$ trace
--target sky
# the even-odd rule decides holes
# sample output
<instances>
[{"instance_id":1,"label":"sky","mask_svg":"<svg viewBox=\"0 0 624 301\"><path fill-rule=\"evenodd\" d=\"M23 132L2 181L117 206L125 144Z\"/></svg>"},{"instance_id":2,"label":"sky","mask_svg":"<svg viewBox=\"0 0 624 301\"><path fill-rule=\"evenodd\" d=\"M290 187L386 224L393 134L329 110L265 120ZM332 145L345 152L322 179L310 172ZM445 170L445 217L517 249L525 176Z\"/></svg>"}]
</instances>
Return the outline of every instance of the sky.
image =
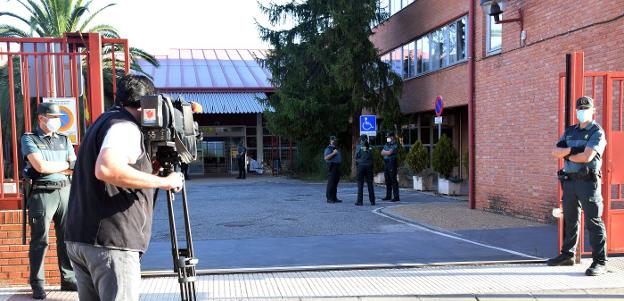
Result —
<instances>
[{"instance_id":1,"label":"sky","mask_svg":"<svg viewBox=\"0 0 624 301\"><path fill-rule=\"evenodd\" d=\"M176 0L172 1L156 0L94 0L90 7L98 9L110 3L117 3L102 12L93 20L91 24L107 24L115 26L123 38L127 38L131 47L137 47L156 55L167 53L169 48L269 48L268 44L261 41L255 23L254 18L264 25L268 25L268 20L261 12L255 0ZM21 15L25 15L25 11L16 0L0 0L0 11L17 12ZM0 17L0 23L10 23L6 17ZM270 0L261 0L260 3L268 3Z\"/></svg>"}]
</instances>

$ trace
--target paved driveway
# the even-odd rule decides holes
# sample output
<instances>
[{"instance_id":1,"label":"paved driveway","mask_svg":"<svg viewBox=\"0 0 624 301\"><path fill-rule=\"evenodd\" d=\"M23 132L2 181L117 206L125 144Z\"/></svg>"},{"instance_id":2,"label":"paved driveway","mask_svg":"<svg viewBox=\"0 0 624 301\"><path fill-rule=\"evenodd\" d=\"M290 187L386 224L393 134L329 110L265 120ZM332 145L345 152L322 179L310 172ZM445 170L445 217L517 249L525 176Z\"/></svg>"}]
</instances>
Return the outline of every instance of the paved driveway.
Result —
<instances>
[{"instance_id":1,"label":"paved driveway","mask_svg":"<svg viewBox=\"0 0 624 301\"><path fill-rule=\"evenodd\" d=\"M526 254L509 250L504 246L492 244L485 239L480 242L470 240L470 236L444 231L384 215L395 203L379 202L374 208L368 204L362 207L354 206L357 186L353 183L340 183L338 195L345 202L338 204L327 204L324 197L324 183L312 183L265 176L246 180L224 179L194 179L187 183L188 196L194 243L201 269L356 264L387 264L449 262L483 260L515 260L532 258ZM168 269L172 266L168 223L165 198L162 193L156 206L152 243L142 262L144 270L157 270ZM413 204L433 202L458 202L453 200L407 191L401 194L402 204ZM178 229L182 229L179 201L175 203ZM376 196L383 197L385 190L381 187L376 187Z\"/></svg>"}]
</instances>

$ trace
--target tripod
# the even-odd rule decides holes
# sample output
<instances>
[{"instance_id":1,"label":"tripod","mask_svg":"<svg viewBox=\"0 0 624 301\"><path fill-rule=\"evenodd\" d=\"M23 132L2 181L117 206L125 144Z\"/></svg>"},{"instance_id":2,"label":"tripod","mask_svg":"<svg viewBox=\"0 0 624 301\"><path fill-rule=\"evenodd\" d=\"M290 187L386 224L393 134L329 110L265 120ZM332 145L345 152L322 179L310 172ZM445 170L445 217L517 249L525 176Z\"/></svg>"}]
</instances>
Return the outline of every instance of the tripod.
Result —
<instances>
[{"instance_id":1,"label":"tripod","mask_svg":"<svg viewBox=\"0 0 624 301\"><path fill-rule=\"evenodd\" d=\"M186 187L184 183L181 190L182 198L182 207L184 218L184 226L186 242L186 248L181 248L178 244L173 204L175 200L175 193L171 190L167 190L167 202L169 221L170 235L172 247L172 253L174 269L178 276L178 280L180 287L181 301L196 301L196 290L195 286L196 276L196 267L198 260L194 255L189 215L187 201ZM158 160L163 166L162 175L166 176L175 171L175 166L179 165L178 155L172 147L159 147L157 156Z\"/></svg>"}]
</instances>

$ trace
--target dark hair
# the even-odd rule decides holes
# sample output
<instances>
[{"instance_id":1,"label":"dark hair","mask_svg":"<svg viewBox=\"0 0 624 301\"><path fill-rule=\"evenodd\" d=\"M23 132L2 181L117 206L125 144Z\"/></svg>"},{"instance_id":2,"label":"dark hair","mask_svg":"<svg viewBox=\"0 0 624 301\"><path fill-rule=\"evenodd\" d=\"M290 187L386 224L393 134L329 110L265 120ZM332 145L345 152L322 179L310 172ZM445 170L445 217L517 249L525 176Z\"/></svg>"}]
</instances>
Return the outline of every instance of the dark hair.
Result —
<instances>
[{"instance_id":1,"label":"dark hair","mask_svg":"<svg viewBox=\"0 0 624 301\"><path fill-rule=\"evenodd\" d=\"M116 95L116 103L122 106L133 107L140 107L140 101L141 97L147 95L155 93L155 88L152 81L147 77L143 75L138 75L128 74L121 77L118 81Z\"/></svg>"}]
</instances>

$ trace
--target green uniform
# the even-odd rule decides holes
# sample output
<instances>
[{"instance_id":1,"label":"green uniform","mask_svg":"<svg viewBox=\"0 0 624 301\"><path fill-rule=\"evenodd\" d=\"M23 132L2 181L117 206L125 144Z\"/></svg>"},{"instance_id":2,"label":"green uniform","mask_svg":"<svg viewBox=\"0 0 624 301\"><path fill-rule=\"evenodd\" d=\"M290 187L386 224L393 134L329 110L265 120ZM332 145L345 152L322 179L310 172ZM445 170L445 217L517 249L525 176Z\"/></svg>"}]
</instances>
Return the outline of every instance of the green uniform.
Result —
<instances>
[{"instance_id":1,"label":"green uniform","mask_svg":"<svg viewBox=\"0 0 624 301\"><path fill-rule=\"evenodd\" d=\"M391 200L395 202L400 201L399 193L399 189L397 177L398 168L397 164L398 148L398 144L393 141L385 144L383 150L386 151L391 151L392 153L383 157L384 163L384 175L386 187L386 195L385 200Z\"/></svg>"},{"instance_id":2,"label":"green uniform","mask_svg":"<svg viewBox=\"0 0 624 301\"><path fill-rule=\"evenodd\" d=\"M602 157L607 143L603 129L593 121L584 128L574 125L568 127L559 141L565 141L568 147L574 147L589 148L597 152L595 156L589 163L576 163L565 158L564 163L564 176L562 180L562 200L564 219L564 236L561 253L571 258L575 255L578 239L581 207L585 215L585 223L589 233L589 239L592 250L592 260L603 265L606 261L606 233L604 223L601 217L603 210L603 201L601 193L601 184L600 169L602 165Z\"/></svg>"},{"instance_id":3,"label":"green uniform","mask_svg":"<svg viewBox=\"0 0 624 301\"><path fill-rule=\"evenodd\" d=\"M33 182L31 193L28 202L28 221L31 228L31 236L29 253L30 267L30 284L34 287L41 287L45 286L44 263L45 255L47 250L49 230L51 221L54 220L57 246L58 263L63 283L71 282L75 284L75 278L70 261L67 255L64 239L64 228L70 189L70 182L67 176L59 173L49 174L39 174L28 162L24 172ZM56 162L66 162L71 158L75 158L74 150L67 136L60 134L53 134L45 135L41 129L37 128L34 133L25 133L21 138L21 151L24 158L33 153L40 153L44 160Z\"/></svg>"}]
</instances>

